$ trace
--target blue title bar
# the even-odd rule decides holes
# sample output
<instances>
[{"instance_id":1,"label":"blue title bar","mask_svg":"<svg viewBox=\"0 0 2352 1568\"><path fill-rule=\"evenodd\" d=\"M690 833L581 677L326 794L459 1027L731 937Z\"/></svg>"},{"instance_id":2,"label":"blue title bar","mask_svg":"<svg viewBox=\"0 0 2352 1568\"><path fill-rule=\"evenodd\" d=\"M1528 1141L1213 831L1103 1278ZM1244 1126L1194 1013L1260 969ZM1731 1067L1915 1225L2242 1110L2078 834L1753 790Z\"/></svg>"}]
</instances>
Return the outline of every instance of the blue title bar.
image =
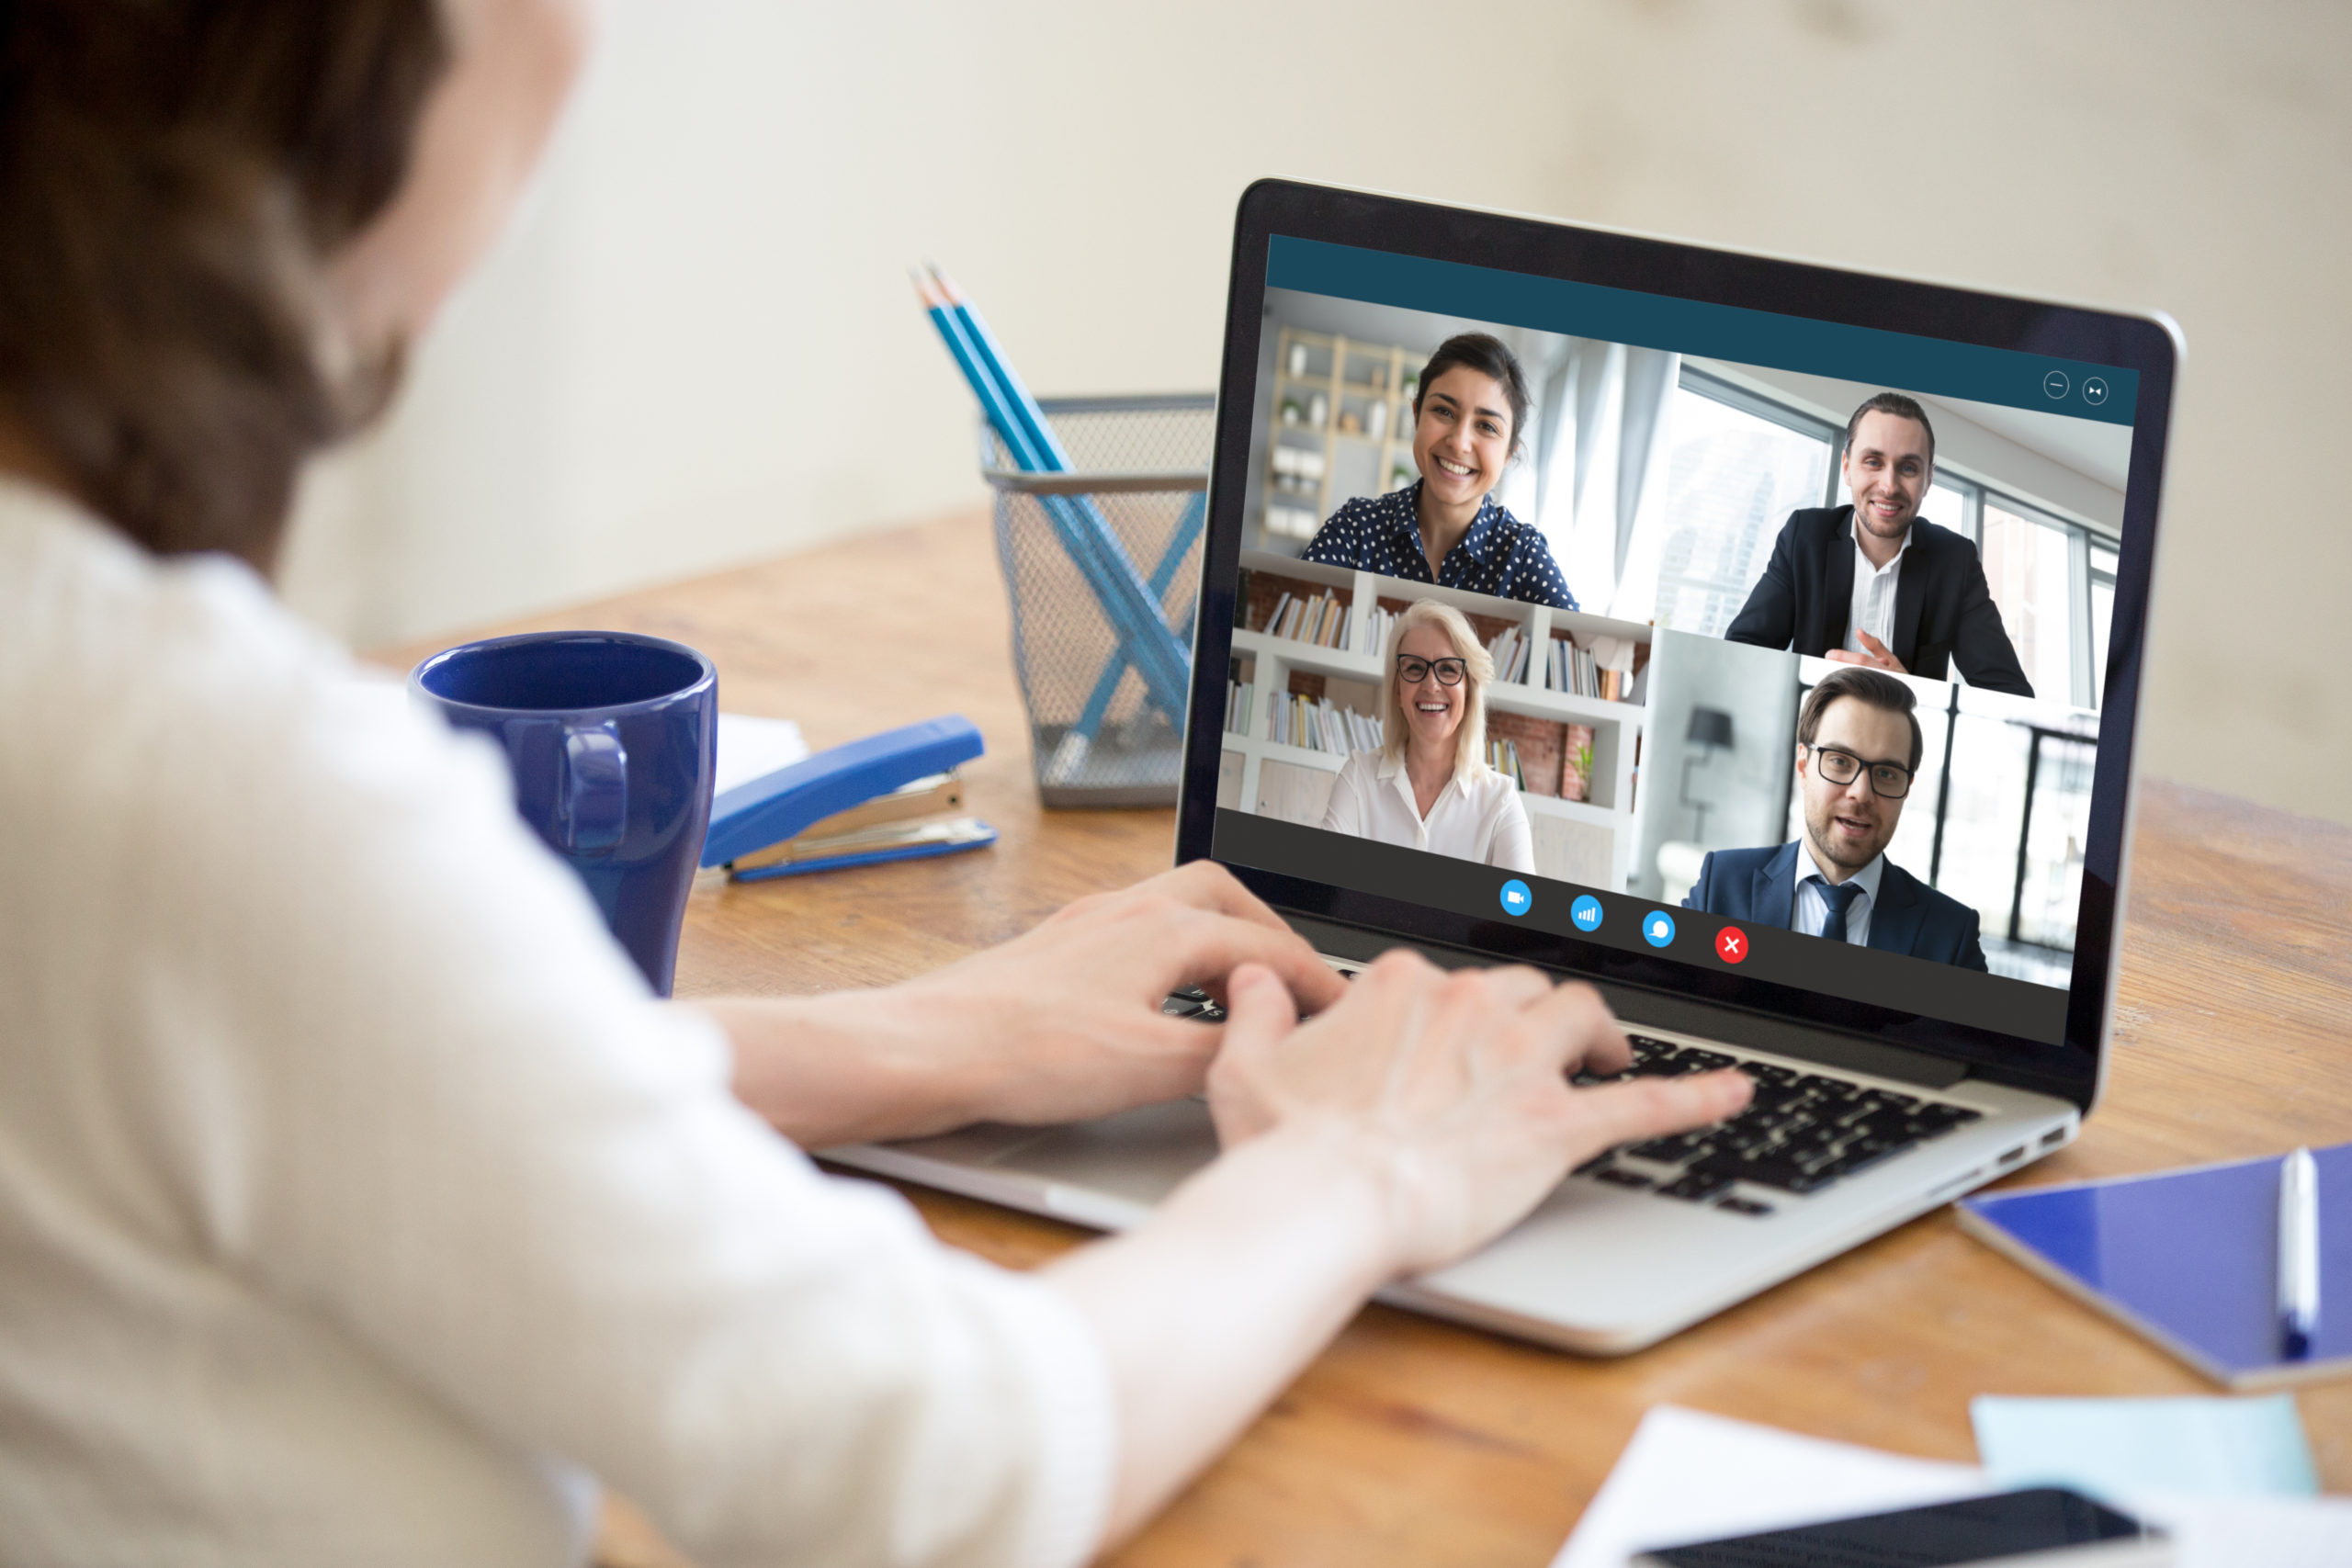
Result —
<instances>
[{"instance_id":1,"label":"blue title bar","mask_svg":"<svg viewBox=\"0 0 2352 1568\"><path fill-rule=\"evenodd\" d=\"M1652 348L2129 426L2136 406L2137 373L2133 370L1834 322L1277 235L1271 238L1267 286Z\"/></svg>"}]
</instances>

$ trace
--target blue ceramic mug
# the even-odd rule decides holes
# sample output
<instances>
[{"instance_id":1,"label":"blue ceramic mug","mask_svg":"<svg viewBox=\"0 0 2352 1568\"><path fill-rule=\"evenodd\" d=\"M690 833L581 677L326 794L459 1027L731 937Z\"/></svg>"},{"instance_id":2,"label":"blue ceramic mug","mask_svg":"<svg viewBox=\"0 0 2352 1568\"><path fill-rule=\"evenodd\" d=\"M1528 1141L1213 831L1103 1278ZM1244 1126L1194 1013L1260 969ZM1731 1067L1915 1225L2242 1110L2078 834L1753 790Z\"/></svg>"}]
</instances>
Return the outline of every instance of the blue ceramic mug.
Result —
<instances>
[{"instance_id":1,"label":"blue ceramic mug","mask_svg":"<svg viewBox=\"0 0 2352 1568\"><path fill-rule=\"evenodd\" d=\"M566 631L501 637L449 649L424 660L409 676L411 695L453 725L489 734L507 756L519 815L581 876L614 933L660 996L671 994L679 931L709 818L713 787L718 705L716 668L694 649L664 639L619 632Z\"/></svg>"}]
</instances>

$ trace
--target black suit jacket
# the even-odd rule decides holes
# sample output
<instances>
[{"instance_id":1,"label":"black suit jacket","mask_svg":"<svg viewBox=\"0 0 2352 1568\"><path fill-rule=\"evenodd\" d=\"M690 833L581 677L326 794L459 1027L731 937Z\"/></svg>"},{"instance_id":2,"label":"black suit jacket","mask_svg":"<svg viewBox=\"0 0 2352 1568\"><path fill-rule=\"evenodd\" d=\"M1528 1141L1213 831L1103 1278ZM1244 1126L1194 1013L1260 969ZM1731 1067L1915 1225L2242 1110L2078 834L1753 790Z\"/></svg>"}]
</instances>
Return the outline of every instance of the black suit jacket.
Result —
<instances>
[{"instance_id":1,"label":"black suit jacket","mask_svg":"<svg viewBox=\"0 0 2352 1568\"><path fill-rule=\"evenodd\" d=\"M1976 911L1914 877L1890 860L1883 867L1877 902L1871 914L1868 947L1982 971L1988 969L1979 938L1980 923ZM1699 878L1682 906L1724 917L1783 929L1791 928L1801 844L1792 841L1775 847L1710 852L1703 859Z\"/></svg>"},{"instance_id":2,"label":"black suit jacket","mask_svg":"<svg viewBox=\"0 0 2352 1568\"><path fill-rule=\"evenodd\" d=\"M1897 584L1892 653L1912 675L1947 681L1952 662L1972 685L2027 696L2034 695L1994 603L1976 550L1965 537L1921 519L1914 519ZM1853 508L1847 506L1793 511L1777 538L1770 564L1724 636L1730 640L1817 657L1845 645L1854 581Z\"/></svg>"}]
</instances>

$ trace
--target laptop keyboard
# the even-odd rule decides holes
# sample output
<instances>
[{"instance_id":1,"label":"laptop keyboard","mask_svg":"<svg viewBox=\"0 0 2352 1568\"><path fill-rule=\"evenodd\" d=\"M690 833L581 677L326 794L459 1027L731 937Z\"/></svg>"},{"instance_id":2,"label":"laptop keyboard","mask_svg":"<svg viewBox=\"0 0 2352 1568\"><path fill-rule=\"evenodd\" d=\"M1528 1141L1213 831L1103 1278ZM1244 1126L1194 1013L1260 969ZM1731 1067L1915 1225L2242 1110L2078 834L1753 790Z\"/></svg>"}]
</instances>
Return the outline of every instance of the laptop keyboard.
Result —
<instances>
[{"instance_id":1,"label":"laptop keyboard","mask_svg":"<svg viewBox=\"0 0 2352 1568\"><path fill-rule=\"evenodd\" d=\"M1636 1035L1631 1038L1635 1061L1624 1075L1578 1073L1572 1081L1587 1086L1641 1076L1675 1076L1735 1066L1751 1078L1755 1090L1748 1109L1727 1122L1606 1151L1572 1173L1597 1181L1748 1215L1770 1214L1771 1203L1733 1192L1735 1182L1804 1196L1979 1118L1981 1113L1963 1107L1782 1066Z\"/></svg>"},{"instance_id":2,"label":"laptop keyboard","mask_svg":"<svg viewBox=\"0 0 2352 1568\"><path fill-rule=\"evenodd\" d=\"M1633 1035L1634 1065L1623 1074L1603 1076L1581 1071L1571 1081L1588 1086L1643 1076L1676 1076L1735 1066L1751 1078L1755 1089L1748 1108L1728 1122L1609 1150L1576 1168L1572 1176L1757 1218L1773 1213L1772 1202L1734 1191L1736 1183L1795 1196L1810 1194L1980 1118L1982 1113L1965 1107L1776 1064L1743 1059L1727 1053ZM1220 1021L1225 1013L1203 992L1188 987L1165 999L1164 1013L1207 1022Z\"/></svg>"}]
</instances>

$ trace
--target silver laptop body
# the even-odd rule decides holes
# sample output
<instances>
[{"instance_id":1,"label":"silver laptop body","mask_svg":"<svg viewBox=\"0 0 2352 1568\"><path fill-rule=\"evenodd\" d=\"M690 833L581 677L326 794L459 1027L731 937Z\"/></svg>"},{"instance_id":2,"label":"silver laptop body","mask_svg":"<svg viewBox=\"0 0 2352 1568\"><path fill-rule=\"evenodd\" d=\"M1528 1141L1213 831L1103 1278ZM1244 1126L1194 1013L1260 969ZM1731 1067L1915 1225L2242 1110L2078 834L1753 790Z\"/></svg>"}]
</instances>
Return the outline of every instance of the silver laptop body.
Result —
<instances>
[{"instance_id":1,"label":"silver laptop body","mask_svg":"<svg viewBox=\"0 0 2352 1568\"><path fill-rule=\"evenodd\" d=\"M1401 942L1447 964L1523 962L1600 985L1654 1072L1739 1064L1777 1110L1754 1131L1616 1150L1573 1174L1522 1224L1475 1257L1384 1291L1392 1303L1589 1354L1634 1351L2066 1144L2099 1095L2129 851L2133 732L2163 458L2180 346L2170 322L1320 186L1265 181L1240 200L1202 571L1169 594L1171 615L1200 595L1176 859L1219 859L1345 971ZM1885 859L1929 891L1908 950L1829 942L1797 931L1771 903L1771 845L1801 845L1805 827L1788 764L1801 696L1833 666L1804 649L1732 640L1783 536L1837 499L1844 423L1857 387L1911 395L1934 422L1938 486L1918 515L1969 538L2033 695L1911 677L1926 746ZM1521 776L1537 864L1532 874L1348 838L1319 824L1351 725L1377 719L1382 623L1363 611L1431 596L1541 650L1487 690L1498 767ZM1492 499L1542 531L1580 603L1578 610L1421 580L1389 558L1301 559L1339 510L1376 505L1410 462L1411 376L1443 338L1481 330L1510 347L1532 394L1526 454ZM976 1127L936 1138L824 1151L833 1163L1111 1231L1132 1224L1217 1151L1205 1104L1190 1099L1063 1128ZM1577 452L1614 457L1619 505L1594 524L1577 492ZM1309 637L1290 603L1345 602ZM1737 881L1757 899L1718 910L1709 889ZM1628 454L1627 423L1649 424L1649 451ZM1947 939L1965 912L1976 934L1955 949ZM1934 636L1924 602L1901 612Z\"/></svg>"}]
</instances>

